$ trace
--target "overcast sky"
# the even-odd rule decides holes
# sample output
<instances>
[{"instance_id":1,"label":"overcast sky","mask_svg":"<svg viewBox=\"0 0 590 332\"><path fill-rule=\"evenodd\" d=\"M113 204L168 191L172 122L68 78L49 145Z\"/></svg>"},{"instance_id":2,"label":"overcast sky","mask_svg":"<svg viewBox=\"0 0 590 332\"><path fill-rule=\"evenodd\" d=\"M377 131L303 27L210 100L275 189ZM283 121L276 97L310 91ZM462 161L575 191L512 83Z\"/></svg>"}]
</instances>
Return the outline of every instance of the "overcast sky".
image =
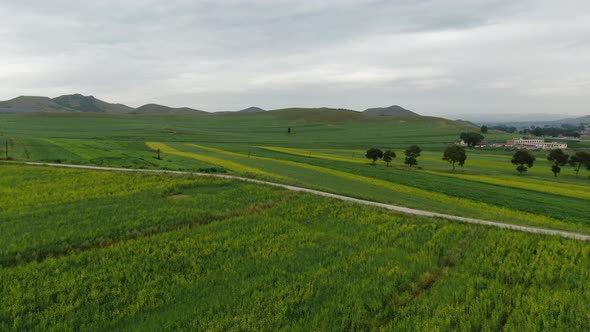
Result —
<instances>
[{"instance_id":1,"label":"overcast sky","mask_svg":"<svg viewBox=\"0 0 590 332\"><path fill-rule=\"evenodd\" d=\"M269 109L296 106L307 107L322 106L358 109L397 104L422 114L437 115L472 115L529 113L590 114L590 1L519 0L371 1L358 0L228 1L128 0L124 1L0 0L0 100L9 99L21 95L55 96L79 92L111 102L120 102L136 107L146 103L158 103L174 106L187 106L210 111L236 110L254 105Z\"/></svg>"}]
</instances>

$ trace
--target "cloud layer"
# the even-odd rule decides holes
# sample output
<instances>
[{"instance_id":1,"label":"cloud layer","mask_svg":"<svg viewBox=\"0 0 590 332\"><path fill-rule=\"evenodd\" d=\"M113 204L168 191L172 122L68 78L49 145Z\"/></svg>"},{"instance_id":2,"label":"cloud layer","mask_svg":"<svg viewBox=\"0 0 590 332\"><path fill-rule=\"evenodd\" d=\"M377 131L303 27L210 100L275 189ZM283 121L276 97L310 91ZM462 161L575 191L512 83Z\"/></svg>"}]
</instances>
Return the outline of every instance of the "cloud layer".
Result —
<instances>
[{"instance_id":1,"label":"cloud layer","mask_svg":"<svg viewBox=\"0 0 590 332\"><path fill-rule=\"evenodd\" d=\"M0 24L0 99L8 99L18 95L57 95L78 92L133 106L153 102L176 106L186 106L213 111L234 110L254 105L269 109L291 106L327 106L357 109L398 104L424 114L440 115L467 114L475 117L487 114L540 113L589 114L590 77L590 1L511 0L387 1L286 1L278 0L240 1L158 1L138 0L97 2L21 0L0 2L2 17Z\"/></svg>"}]
</instances>

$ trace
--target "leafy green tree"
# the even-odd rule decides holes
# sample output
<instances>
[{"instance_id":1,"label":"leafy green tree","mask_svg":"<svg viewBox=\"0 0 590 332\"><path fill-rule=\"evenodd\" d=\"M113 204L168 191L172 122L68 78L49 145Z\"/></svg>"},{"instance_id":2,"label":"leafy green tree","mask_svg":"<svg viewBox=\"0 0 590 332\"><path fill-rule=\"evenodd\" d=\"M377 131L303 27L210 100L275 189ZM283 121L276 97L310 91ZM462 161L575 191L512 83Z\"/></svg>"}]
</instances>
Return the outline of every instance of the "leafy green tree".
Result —
<instances>
[{"instance_id":1,"label":"leafy green tree","mask_svg":"<svg viewBox=\"0 0 590 332\"><path fill-rule=\"evenodd\" d=\"M480 129L482 131L480 132L484 134L488 132L488 127L486 125L482 125Z\"/></svg>"},{"instance_id":2,"label":"leafy green tree","mask_svg":"<svg viewBox=\"0 0 590 332\"><path fill-rule=\"evenodd\" d=\"M525 171L526 173L527 169L533 167L534 162L535 158L529 151L525 150L518 150L513 156L512 161L511 159L512 164L517 165L518 165L516 169L519 173L521 176Z\"/></svg>"},{"instance_id":3,"label":"leafy green tree","mask_svg":"<svg viewBox=\"0 0 590 332\"><path fill-rule=\"evenodd\" d=\"M552 166L552 173L553 171L555 177L557 177L561 170L560 166L562 166L566 165L569 159L569 155L565 153L564 152L564 151L560 149L556 149L551 151L550 152L547 158L549 162L550 161L554 163Z\"/></svg>"},{"instance_id":4,"label":"leafy green tree","mask_svg":"<svg viewBox=\"0 0 590 332\"><path fill-rule=\"evenodd\" d=\"M386 150L383 155L383 159L387 164L388 168L390 166L390 162L395 158L396 158L396 153L390 150Z\"/></svg>"},{"instance_id":5,"label":"leafy green tree","mask_svg":"<svg viewBox=\"0 0 590 332\"><path fill-rule=\"evenodd\" d=\"M482 135L478 133L474 132L469 132L467 133L462 133L460 134L460 138L470 147L472 147L483 141L485 137Z\"/></svg>"},{"instance_id":6,"label":"leafy green tree","mask_svg":"<svg viewBox=\"0 0 590 332\"><path fill-rule=\"evenodd\" d=\"M577 179L581 167L585 166L589 171L590 169L590 153L583 151L578 151L570 158L569 163L574 169L576 173L576 177Z\"/></svg>"},{"instance_id":7,"label":"leafy green tree","mask_svg":"<svg viewBox=\"0 0 590 332\"><path fill-rule=\"evenodd\" d=\"M455 170L455 165L457 162L459 166L463 166L467 157L466 152L464 148L458 145L449 145L445 150L442 159L452 164L453 170L454 172Z\"/></svg>"},{"instance_id":8,"label":"leafy green tree","mask_svg":"<svg viewBox=\"0 0 590 332\"><path fill-rule=\"evenodd\" d=\"M410 166L411 167L415 165L417 165L417 157L419 157L421 152L422 152L421 148L417 145L412 145L405 150L405 155L406 157L404 163Z\"/></svg>"},{"instance_id":9,"label":"leafy green tree","mask_svg":"<svg viewBox=\"0 0 590 332\"><path fill-rule=\"evenodd\" d=\"M367 159L371 159L372 160L372 164L375 165L376 160L383 158L383 151L377 148L371 148L367 150L366 155L365 155Z\"/></svg>"}]
</instances>

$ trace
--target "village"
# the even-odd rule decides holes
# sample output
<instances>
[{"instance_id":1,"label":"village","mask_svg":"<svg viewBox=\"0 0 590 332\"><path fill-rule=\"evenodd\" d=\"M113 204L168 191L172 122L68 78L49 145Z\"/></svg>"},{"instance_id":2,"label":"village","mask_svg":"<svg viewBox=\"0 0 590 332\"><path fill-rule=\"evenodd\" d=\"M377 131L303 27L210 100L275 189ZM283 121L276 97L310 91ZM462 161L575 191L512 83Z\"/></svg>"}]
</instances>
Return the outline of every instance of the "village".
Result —
<instances>
[{"instance_id":1,"label":"village","mask_svg":"<svg viewBox=\"0 0 590 332\"><path fill-rule=\"evenodd\" d=\"M482 142L478 143L473 147L478 148L493 147L514 148L518 149L539 150L566 149L567 149L569 144L562 142L547 142L542 138L537 138L521 137L508 140L504 143ZM463 140L458 144L462 146L468 146Z\"/></svg>"}]
</instances>

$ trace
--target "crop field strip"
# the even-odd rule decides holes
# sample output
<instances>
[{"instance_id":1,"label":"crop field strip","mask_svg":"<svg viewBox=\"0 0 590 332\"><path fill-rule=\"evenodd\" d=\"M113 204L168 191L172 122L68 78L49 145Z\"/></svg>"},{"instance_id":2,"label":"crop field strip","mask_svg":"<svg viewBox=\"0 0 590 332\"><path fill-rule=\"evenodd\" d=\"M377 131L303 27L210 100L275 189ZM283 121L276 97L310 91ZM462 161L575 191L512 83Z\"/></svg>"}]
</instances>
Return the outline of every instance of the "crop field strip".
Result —
<instances>
[{"instance_id":1,"label":"crop field strip","mask_svg":"<svg viewBox=\"0 0 590 332\"><path fill-rule=\"evenodd\" d=\"M223 155L231 156L236 161L245 163L253 159L261 159L269 162L299 167L342 179L346 179L349 183L358 182L367 185L390 190L390 197L394 192L398 195L396 200L387 202L407 206L418 209L423 209L426 205L431 210L447 214L451 211L457 211L462 208L460 215L469 217L498 220L505 222L516 222L521 224L554 228L582 232L589 231L586 223L587 207L572 201L574 208L571 213L577 208L579 211L575 220L579 220L577 224L564 222L536 213L537 209L533 209L529 212L508 209L485 203L474 201L468 198L455 197L431 191L441 190L438 188L432 188L428 191L368 176L358 175L363 174L360 169L356 169L354 174L335 169L332 164L323 167L306 163L280 159L276 156L270 157L249 156L216 148L199 145L187 144L188 146L199 147L203 151L213 152L218 159L224 159ZM357 193L332 189L331 186L314 187L313 183L304 183L305 186L350 195L361 198L367 198ZM539 197L543 202L559 196L551 195L546 197ZM416 197L421 199L408 201L408 197ZM456 182L449 182L449 185L457 186ZM435 206L436 202L441 202L441 206ZM496 185L491 188L501 188ZM382 198L376 199L383 202ZM424 173L419 175L423 177Z\"/></svg>"},{"instance_id":2,"label":"crop field strip","mask_svg":"<svg viewBox=\"0 0 590 332\"><path fill-rule=\"evenodd\" d=\"M531 204L523 205L523 204L510 201L501 203L502 204L512 204L511 210L518 209L524 206L527 207L528 206L528 212L532 212L533 215L536 215L540 217L531 217L526 219L530 220L535 220L537 221L532 223L528 222L524 222L531 225L535 224L539 225L539 220L541 225L546 226L552 224L550 227L557 228L570 230L575 231L586 231L581 227L573 227L561 225L558 225L559 222L555 220L551 220L547 221L546 217L551 210L547 210L547 204L542 202L546 202L552 204L558 204L558 201L554 201L550 198L545 198L539 197L538 201L541 202L541 207L548 212L538 211L532 208L536 203ZM189 167L188 165L192 165L194 163L183 163L182 159L186 158L186 156L182 157L178 157L173 155L168 154L165 159L178 158L175 162L176 167L172 167L172 169L185 169L195 171L200 167L207 167L206 164L211 165L206 163L202 159L199 161L201 166L197 164L193 166ZM421 171L421 175L407 183L406 184L413 188L416 184L415 180L423 181L418 189L425 189L431 191L440 191L441 188L438 188L426 185L426 187L424 182L427 171ZM587 212L584 214L584 204L580 204L572 205L573 209L572 211L581 210L576 214L571 214L571 218L577 218L577 223L584 223L587 218L583 216L587 216ZM319 189L332 191L333 189L330 188L331 184L327 183L329 179L325 176L321 177L318 177L318 181L316 181L320 186L315 185L314 181L311 180L312 187ZM517 219L522 219L523 215L518 215L512 212L512 216L509 220L506 215L506 211L502 211L502 215L498 215L493 218L495 219L513 222ZM344 192L348 195L351 195L372 200L377 200L381 201L384 199L374 196L367 196L367 194L357 194L352 191ZM349 173L352 171L356 174L365 175L365 177L376 177L370 171L366 170L361 170L355 169L355 171L346 169L347 173ZM565 196L571 197L574 196L580 198L584 197L583 192L580 196L580 186L571 186L571 190L575 188L577 190L572 190L570 194ZM340 166L331 164L330 165L326 164L322 170L326 176L330 172L325 169L342 169ZM464 199L468 199L470 200L474 198L480 200L486 196L482 197L472 196L476 193L468 193L466 192L464 196L458 198ZM71 141L69 140L51 140L63 144L67 143L69 148L75 147L75 151L79 149L78 145L70 145ZM288 174L283 174L287 177L293 180L299 177L299 174L296 174L297 171L294 169ZM559 192L566 184L559 183L553 187L557 188L553 192L549 193L553 195L559 194ZM299 168L301 170L303 170L302 166L306 165L309 162L306 156L304 161L297 164L291 164L291 166ZM407 203L401 202L402 205L410 206L421 209L424 207L420 205L419 206L418 202L411 202ZM410 179L396 179L382 178L388 182L397 182L401 184ZM152 158L149 158L153 160L149 162L154 164L154 166L149 166L145 168L167 168L169 168L161 164L157 167L154 162L159 162ZM447 213L450 211L442 206L436 207L431 208L440 212ZM442 194L453 196L457 193L461 193L461 191L447 191ZM310 186L310 180L305 180L308 182L294 182L293 184L301 185ZM279 172L283 172L286 170L280 169L281 170L267 172L272 176L276 176ZM467 214L467 216L482 218L482 215L471 212L471 214ZM450 188L453 186L457 187L457 184L453 182L448 182L445 188ZM308 167L306 170L308 172L316 172L320 169L311 167L313 168ZM530 180L524 178L518 177L514 177L514 181L525 181ZM249 162L254 158L249 158L245 159L243 154L239 157L245 162ZM489 197L507 197L507 195L500 193ZM218 159L227 160L227 157L220 158L219 159L220 155L212 155L213 157ZM111 153L108 147L104 147L104 154ZM548 216L552 216L569 215L561 213L556 214L554 213ZM338 174L337 177L343 181L346 178L341 176L343 174ZM259 168L257 164L255 167L251 167L251 169L256 169L260 170L265 168ZM397 200L390 200L389 203L394 203L398 204ZM278 159L276 154L269 159ZM496 202L489 202L493 205L501 204ZM267 173L267 175L261 177L271 179ZM462 215L466 215L463 211L458 213ZM92 148L93 145L86 145L86 147ZM221 160L217 160L218 164L223 163ZM98 165L106 165L101 162L98 162ZM138 164L137 166L144 168L142 164ZM360 158L353 158L359 161L363 159ZM122 164L121 166L129 167L129 165ZM108 160L106 164L107 165L112 164ZM81 141L77 144L86 144ZM366 162L364 159L359 165ZM390 189L390 185L387 185L386 188ZM440 179L436 177L436 181L440 181ZM524 187L522 186L511 186L514 187ZM341 192L339 189L334 192ZM461 207L455 204L458 209ZM148 159L148 155L146 155L145 159ZM403 173L406 175L413 175L411 174ZM361 182L366 184L366 181L361 181ZM92 143L96 146L99 146L95 143ZM408 200L405 197L401 199ZM207 159L207 160L211 161L211 158ZM502 186L497 187L502 189ZM574 216L579 215L579 218ZM116 167L120 165L115 164ZM193 157L192 160L196 160ZM491 180L486 182L492 182ZM371 184L372 187L375 184ZM505 157L503 156L497 156L500 157ZM314 162L313 164L318 164ZM331 174L333 176L337 175ZM403 182L398 182L401 180ZM380 186L382 188L386 187ZM438 162L440 163L440 159ZM429 204L432 202L428 202Z\"/></svg>"},{"instance_id":3,"label":"crop field strip","mask_svg":"<svg viewBox=\"0 0 590 332\"><path fill-rule=\"evenodd\" d=\"M354 169L354 175L360 175L365 174L369 175L369 172L367 170L371 169L370 167L368 168L362 167L358 167ZM578 208L582 208L580 214L581 222L586 220L585 216L586 216L588 211L583 209L583 205L576 203ZM429 191L434 192L440 191L440 188L436 187L428 187ZM338 171L339 167L334 167L333 163L326 166L332 169L336 168ZM455 186L458 185L454 182L449 182L446 186ZM458 194L452 191L451 191L446 193L452 196ZM303 161L303 164L307 165L306 161L307 163L310 160L306 157ZM432 180L437 180L433 183L440 182L440 178L430 179ZM390 181L394 183L400 180L405 180L404 178L400 179L396 179L398 180ZM391 187L391 184L381 183L387 187ZM555 196L549 196L545 198L539 198L542 199L550 199ZM403 173L405 177L414 173ZM424 177L423 173L418 175L421 177ZM416 186L416 183L412 183L411 186ZM278 159L276 155L272 157ZM534 208L531 212L535 212ZM466 199L471 197L467 196ZM317 169L323 169L321 167ZM530 196L529 199L533 199ZM413 176L417 176L417 174ZM365 182L367 181L365 178ZM373 174L370 175L373 176Z\"/></svg>"},{"instance_id":4,"label":"crop field strip","mask_svg":"<svg viewBox=\"0 0 590 332\"><path fill-rule=\"evenodd\" d=\"M394 211L421 216L447 219L462 222L508 229L532 233L552 235L581 240L590 240L590 235L584 234L579 232L547 228L537 225L527 226L504 222L492 221L434 212L415 209L372 201L306 188L279 183L231 175L187 172L183 171L151 170L117 168L92 166L40 163L30 162L26 165L37 166L43 166L86 169L102 171L132 172L169 174L221 178L223 179L236 180L286 189L293 191L299 191L337 199L352 202L379 207Z\"/></svg>"},{"instance_id":5,"label":"crop field strip","mask_svg":"<svg viewBox=\"0 0 590 332\"><path fill-rule=\"evenodd\" d=\"M106 245L128 238L133 238L223 219L244 213L254 213L258 207L262 207L268 196L249 196L233 198L231 202L209 201L209 196L205 195L190 205L184 201L184 197L174 195L177 190L188 190L187 186L214 181L190 177L163 177L152 174L111 175L96 171L86 174L84 170L48 170L23 168L36 177L21 177L21 186L9 186L7 176L20 166L3 166L0 170L2 174L2 193L13 199L0 203L0 232L3 245L0 251L0 265L8 266L52 256L61 255L77 248L89 248ZM163 199L161 195L153 194L165 188L171 188L165 197L170 196L173 200ZM76 228L62 224L61 219L76 220ZM215 182L222 188L229 180L219 179ZM233 191L228 191L218 197L229 199ZM80 186L90 189L81 193ZM266 188L268 195L272 194L272 188ZM53 223L53 228L46 229L48 223ZM133 222L120 223L127 218ZM203 207L213 211L205 213ZM253 188L246 183L244 188ZM196 202L202 207L194 207ZM100 191L91 190L100 187Z\"/></svg>"},{"instance_id":6,"label":"crop field strip","mask_svg":"<svg viewBox=\"0 0 590 332\"><path fill-rule=\"evenodd\" d=\"M211 164L225 167L239 173L244 174L249 174L262 176L276 179L280 179L283 177L267 172L263 171L259 169L250 167L234 162L214 157L210 157L189 152L180 151L173 148L167 145L162 143L152 142L145 143L150 149L155 150L159 150L165 153L202 161Z\"/></svg>"},{"instance_id":7,"label":"crop field strip","mask_svg":"<svg viewBox=\"0 0 590 332\"><path fill-rule=\"evenodd\" d=\"M511 187L563 196L590 200L590 186L585 186L560 183L552 183L550 188L542 181L531 179L525 179L521 181L519 177L515 180L500 179L483 176L475 176L464 174L447 173L423 170L421 172L442 176L453 177L471 181L497 185L501 187ZM326 154L322 154L300 149L272 147L258 147L263 149L273 151L307 157L339 161L349 161L348 159ZM246 155L223 150L222 149L189 143L188 146L192 146L204 150L217 153L241 158L246 157ZM250 158L281 162L281 159L277 159L252 156L247 156ZM367 164L368 162L365 157L365 160L353 159L355 163ZM300 162L296 165L303 167Z\"/></svg>"},{"instance_id":8,"label":"crop field strip","mask_svg":"<svg viewBox=\"0 0 590 332\"><path fill-rule=\"evenodd\" d=\"M509 174L513 175L516 174L514 167L511 163L512 154L507 153L503 151L487 151L469 150L465 168L458 168L458 172L465 174L473 175L505 176ZM545 160L545 156L542 154L537 156L534 167L529 169L528 177L513 177L515 181L525 181L532 177L554 183L570 183L574 185L583 185L580 179L576 179L574 171L568 167L563 168L564 171L559 178L554 178L551 172L551 163ZM318 156L342 156L351 159L350 162L367 162L365 155L366 150L352 149L294 149L299 151L300 155L306 156L305 151L313 157L314 151L321 152ZM423 165L425 169L440 172L451 172L450 168L447 162L442 160L442 151L423 151L419 159L419 165ZM399 154L393 164L403 165L403 149L395 151ZM589 187L590 183L586 182Z\"/></svg>"},{"instance_id":9,"label":"crop field strip","mask_svg":"<svg viewBox=\"0 0 590 332\"><path fill-rule=\"evenodd\" d=\"M57 226L62 228L61 236L49 244L50 249L69 242L69 250L58 255L0 267L0 296L6 305L0 306L0 330L108 330L147 329L162 325L169 329L216 330L246 329L252 330L301 329L305 330L348 329L374 330L391 329L430 331L433 327L450 330L567 330L590 329L589 286L586 282L590 272L590 248L584 242L451 222L440 219L395 214L367 206L226 179L178 176L155 176L151 170L128 170L124 173L50 167L2 165L0 182L20 203L17 208L0 212L16 216L15 222L30 223L34 220L21 213L34 205L42 216L49 210L79 204L81 214L59 214L60 220L49 214L39 226L49 233ZM106 209L110 202L93 217L97 233L90 234L79 227L80 219L95 203L109 195L136 210L129 215ZM168 211L154 212L154 206L168 205L177 210L193 209L172 217L195 225L135 236L142 229L167 224ZM128 226L121 240L85 247L83 241L111 237L114 229L101 226L110 216L118 217L117 227ZM221 215L241 205L249 211L210 222L197 216ZM85 183L88 193L76 202L76 183ZM41 186L37 196L27 196L37 184ZM27 238L27 233L21 229L15 238ZM126 187L135 188L136 194L127 195ZM46 244L33 242L39 252ZM15 182L29 184L25 187L11 186ZM154 215L154 219L136 219L142 216ZM114 191L111 183L122 183Z\"/></svg>"},{"instance_id":10,"label":"crop field strip","mask_svg":"<svg viewBox=\"0 0 590 332\"><path fill-rule=\"evenodd\" d=\"M575 184L550 182L542 186L542 180L513 176L513 180L517 184L511 185L504 180L493 181L481 176L476 178L459 175L455 176L448 172L436 172L425 170L414 172L409 171L407 167L398 168L372 167L365 167L332 160L328 164L322 157L314 158L313 153L311 158L307 156L302 160L316 165L350 171L355 174L376 177L394 182L449 195L478 200L482 202L535 213L540 209L540 214L555 216L561 215L570 217L577 222L584 223L588 221L587 216L590 211L588 203L590 185L583 186L584 181ZM282 156L291 155L292 150L296 150L296 156L304 156L307 152L295 149L284 150L273 148L275 150L281 150ZM485 185L476 186L474 182L485 183ZM460 181L448 179L449 178L460 178Z\"/></svg>"},{"instance_id":11,"label":"crop field strip","mask_svg":"<svg viewBox=\"0 0 590 332\"><path fill-rule=\"evenodd\" d=\"M505 187L511 187L576 198L586 199L590 199L590 186L586 186L562 183L552 182L549 187L546 181L528 179L520 177L508 179L500 179L497 177L492 177L486 176L436 171L422 170L422 172L443 176L458 178L471 181L497 185ZM324 153L301 149L264 146L260 146L259 148L277 152L312 158L336 161L357 163L366 164L370 163L366 158L343 157L343 156ZM358 156L363 156L359 151ZM420 159L424 158L421 155Z\"/></svg>"}]
</instances>

